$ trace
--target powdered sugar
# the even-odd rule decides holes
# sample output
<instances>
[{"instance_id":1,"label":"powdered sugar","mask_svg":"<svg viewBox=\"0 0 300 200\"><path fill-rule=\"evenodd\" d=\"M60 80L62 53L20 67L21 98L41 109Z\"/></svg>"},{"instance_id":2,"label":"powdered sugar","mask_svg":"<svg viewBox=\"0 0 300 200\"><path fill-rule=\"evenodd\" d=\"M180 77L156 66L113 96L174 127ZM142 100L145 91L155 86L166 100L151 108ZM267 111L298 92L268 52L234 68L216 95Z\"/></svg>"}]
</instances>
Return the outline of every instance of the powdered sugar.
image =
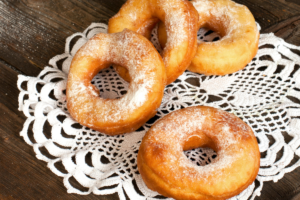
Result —
<instances>
[{"instance_id":1,"label":"powdered sugar","mask_svg":"<svg viewBox=\"0 0 300 200\"><path fill-rule=\"evenodd\" d=\"M166 46L161 54L166 68L167 78L167 85L174 81L177 77L183 73L190 63L191 58L194 56L194 51L196 48L196 38L197 28L196 26L198 18L196 11L191 4L186 0L159 0L155 1L141 0L128 0L122 7L118 13L109 21L110 32L116 32L126 28L137 32L147 37L150 31L159 20L159 19L166 23L168 39ZM119 70L119 74L126 80L128 81L126 72Z\"/></svg>"},{"instance_id":2,"label":"powdered sugar","mask_svg":"<svg viewBox=\"0 0 300 200\"><path fill-rule=\"evenodd\" d=\"M230 0L221 1L203 0L193 0L192 3L198 12L200 21L206 20L207 17L213 16L216 21L215 23L207 22L210 27L216 31L218 30L216 23L217 24L223 23L224 28L226 33L222 33L224 37L220 40L231 37L231 34L235 33L236 34L243 34L247 27L251 26L251 22L240 21L241 17L238 15L247 15L251 16L252 15L248 9L244 6L233 2ZM205 21L201 23L206 23ZM258 33L258 30L255 31Z\"/></svg>"},{"instance_id":3,"label":"powdered sugar","mask_svg":"<svg viewBox=\"0 0 300 200\"><path fill-rule=\"evenodd\" d=\"M187 33L189 30L188 26L190 24L185 22L188 21L189 16L189 12L185 13L184 14L184 9L185 7L181 5L185 2L177 0L179 1L175 4L172 2L167 1L165 2L160 2L164 4L163 5L164 12L166 13L166 17L165 23L166 27L168 27L167 31L168 41L166 45L172 48L187 39L187 38L189 34Z\"/></svg>"},{"instance_id":4,"label":"powdered sugar","mask_svg":"<svg viewBox=\"0 0 300 200\"><path fill-rule=\"evenodd\" d=\"M210 182L214 179L218 180L223 175L224 169L228 168L238 157L235 157L227 153L223 150L218 152L218 157L211 162L210 164L203 166L198 166L189 161L185 156L182 156L180 160L180 166L183 166L184 171L182 172L193 179L200 179L206 184L210 184Z\"/></svg>"},{"instance_id":5,"label":"powdered sugar","mask_svg":"<svg viewBox=\"0 0 300 200\"><path fill-rule=\"evenodd\" d=\"M205 120L206 116L205 116L200 112L196 112L192 113L190 112L185 115L181 115L179 116L175 114L177 113L170 113L169 116L172 119L165 122L161 121L155 125L152 129L153 132L156 132L160 134L155 134L151 135L155 141L159 143L165 139L168 138L172 138L176 144L180 144L189 137L192 132L193 134L196 130L200 130L202 127L202 125ZM163 128L163 131L159 131L162 130Z\"/></svg>"},{"instance_id":6,"label":"powdered sugar","mask_svg":"<svg viewBox=\"0 0 300 200\"><path fill-rule=\"evenodd\" d=\"M94 36L94 38L90 39L82 48L77 54L81 57L90 57L97 58L102 57L101 53L104 52L108 52L109 45L110 41L110 39L106 37L98 37L96 40Z\"/></svg>"},{"instance_id":7,"label":"powdered sugar","mask_svg":"<svg viewBox=\"0 0 300 200\"><path fill-rule=\"evenodd\" d=\"M179 168L183 169L183 173L196 179L202 179L208 176L212 176L217 179L221 176L224 171L223 169L227 168L237 159L244 154L234 154L234 157L231 152L235 149L239 147L238 143L244 138L253 136L253 134L246 124L233 115L221 110L207 110L200 107L192 107L171 113L161 120L156 123L149 131L149 137L147 140L161 148L167 163L174 163L174 165L168 164L170 172L175 174L178 179L183 179L182 175L175 172ZM206 166L198 166L189 161L184 154L182 149L185 142L191 138L196 137L202 140L206 140L208 138L214 141L218 156L213 162ZM179 166L175 163L179 162Z\"/></svg>"},{"instance_id":8,"label":"powdered sugar","mask_svg":"<svg viewBox=\"0 0 300 200\"><path fill-rule=\"evenodd\" d=\"M209 0L195 0L197 1L193 1L191 2L198 12L199 13L201 14L208 15L212 6L211 4L213 3ZM200 19L204 17L201 15L199 15L199 20L202 20Z\"/></svg>"},{"instance_id":9,"label":"powdered sugar","mask_svg":"<svg viewBox=\"0 0 300 200\"><path fill-rule=\"evenodd\" d=\"M177 2L177 3L166 1L167 2L161 1L161 3L162 3L164 7L163 7L166 14L165 21L166 30L167 34L167 41L165 49L164 47L164 52L170 51L176 47L177 47L183 42L188 40L188 36L189 38L191 33L190 33L193 29L194 24L192 18L191 20L190 12L185 12L186 8L186 2L179 0ZM165 65L168 66L169 59L171 59L166 55L164 55L163 60L164 58Z\"/></svg>"},{"instance_id":10,"label":"powdered sugar","mask_svg":"<svg viewBox=\"0 0 300 200\"><path fill-rule=\"evenodd\" d=\"M146 102L149 93L153 88L155 84L154 78L156 71L152 69L159 67L154 65L160 58L156 54L149 56L149 47L143 42L141 42L137 35L129 31L123 31L125 32L108 35L105 34L97 35L89 41L86 44L77 54L76 61L86 63L92 63L98 60L101 60L104 66L100 66L100 68L94 68L89 72L82 68L82 73L85 73L89 77L89 81L82 81L83 74L75 76L72 72L72 65L71 67L69 77L70 86L68 89L68 102L77 107L78 111L74 118L78 115L85 116L81 123L86 124L91 124L96 120L104 123L107 122L116 122L124 119L133 113ZM119 99L110 99L110 100L99 98L99 92L90 83L93 74L96 74L99 69L104 68L111 63L126 67L129 71L132 80L126 95L125 95Z\"/></svg>"}]
</instances>

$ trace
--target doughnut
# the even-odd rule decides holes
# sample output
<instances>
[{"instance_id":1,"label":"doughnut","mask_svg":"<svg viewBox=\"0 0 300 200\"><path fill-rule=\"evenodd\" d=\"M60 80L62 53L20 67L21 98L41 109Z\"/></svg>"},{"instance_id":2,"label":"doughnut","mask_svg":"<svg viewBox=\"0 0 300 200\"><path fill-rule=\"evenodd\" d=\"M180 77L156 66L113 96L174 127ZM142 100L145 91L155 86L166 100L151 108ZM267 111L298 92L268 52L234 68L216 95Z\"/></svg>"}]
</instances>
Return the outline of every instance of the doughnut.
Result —
<instances>
[{"instance_id":1,"label":"doughnut","mask_svg":"<svg viewBox=\"0 0 300 200\"><path fill-rule=\"evenodd\" d=\"M175 111L167 115L154 124L145 135L140 146L137 159L138 169L142 178L149 189L156 191L165 196L181 200L226 199L237 195L250 185L256 179L260 164L260 154L257 141L250 127L237 117L224 111L210 107L200 106L195 107L190 107ZM182 152L199 147L208 147L212 149L217 153L217 157L209 164L201 166L192 163Z\"/></svg>"},{"instance_id":2,"label":"doughnut","mask_svg":"<svg viewBox=\"0 0 300 200\"><path fill-rule=\"evenodd\" d=\"M77 52L72 61L69 72L66 91L67 105L68 110L73 118L81 124L90 128L109 135L115 135L133 131L137 129L156 114L156 109L161 105L166 78L164 63L161 57L151 42L141 35L129 30L125 30L119 33L109 34L99 33L92 38ZM101 70L110 66L112 64L116 64L128 69L132 81L129 86L127 93L118 99L105 99L100 97L100 92L91 82L94 76Z\"/></svg>"},{"instance_id":3,"label":"doughnut","mask_svg":"<svg viewBox=\"0 0 300 200\"><path fill-rule=\"evenodd\" d=\"M167 84L168 84L174 81L186 70L195 54L197 45L197 30L198 15L196 10L188 0L128 0L121 8L117 14L109 20L108 27L108 32L113 33L122 31L125 28L135 31L145 36L150 37L150 32L154 25L160 20L164 22L167 28L166 31L168 35L168 39L165 47L162 53L162 57L166 68L167 80ZM131 82L126 70L116 66L116 70L126 81Z\"/></svg>"},{"instance_id":4,"label":"doughnut","mask_svg":"<svg viewBox=\"0 0 300 200\"><path fill-rule=\"evenodd\" d=\"M199 16L198 29L205 27L218 33L222 37L219 41L213 42L203 42L199 40L196 54L188 68L189 71L207 75L223 75L232 73L242 69L251 61L256 54L258 49L259 33L253 16L246 6L241 5L229 0L195 0L191 2L198 12ZM167 41L167 37L164 24L160 22L158 30L158 36L161 46L164 47Z\"/></svg>"}]
</instances>

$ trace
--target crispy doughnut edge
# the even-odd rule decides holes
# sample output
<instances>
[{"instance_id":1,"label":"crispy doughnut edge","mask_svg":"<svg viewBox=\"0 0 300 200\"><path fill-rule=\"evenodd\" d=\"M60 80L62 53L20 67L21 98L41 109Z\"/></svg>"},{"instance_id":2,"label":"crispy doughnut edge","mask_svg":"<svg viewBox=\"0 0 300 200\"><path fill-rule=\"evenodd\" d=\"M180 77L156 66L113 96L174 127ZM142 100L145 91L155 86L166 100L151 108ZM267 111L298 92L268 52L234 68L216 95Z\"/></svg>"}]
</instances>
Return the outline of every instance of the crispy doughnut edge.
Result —
<instances>
[{"instance_id":1,"label":"crispy doughnut edge","mask_svg":"<svg viewBox=\"0 0 300 200\"><path fill-rule=\"evenodd\" d=\"M233 73L242 69L250 62L257 53L260 34L259 33L256 26L254 17L246 6L240 5L229 0L195 0L190 2L194 4L199 3L211 3L214 7L224 7L228 6L236 10L241 17L238 19L242 25L248 23L249 25L242 27L243 29L242 35L235 34L234 37L228 38L224 41L220 40L215 42L202 42L198 41L198 45L195 57L193 59L188 69L190 71L206 75L224 75ZM202 12L206 11L202 9L199 13L198 29L205 27L210 29L218 33L224 38L227 34L224 25L225 21L221 22L218 22L213 14L210 16L202 16ZM167 39L165 28L164 24L160 22L158 30L158 38L162 47L164 47ZM201 4L198 5L201 7Z\"/></svg>"},{"instance_id":2,"label":"crispy doughnut edge","mask_svg":"<svg viewBox=\"0 0 300 200\"><path fill-rule=\"evenodd\" d=\"M158 0L128 0L121 8L119 12L113 17L109 20L108 27L108 32L113 33L121 31L125 28L135 31L143 35L149 39L151 35L151 31L156 24L159 20L159 19L163 21L166 20L166 14L162 14L164 9L161 6L162 3ZM187 68L190 64L193 57L195 56L197 48L197 31L198 13L194 7L189 1L185 0L181 0L185 5L184 9L184 13L188 13L188 18L186 15L184 19L189 21L185 24L189 24L188 29L189 35L187 35L187 40L183 42L178 46L163 51L162 55L166 68L167 80L167 84L169 84L176 80ZM114 66L115 70L119 73L122 78L128 82L130 82L130 78L127 70L120 66ZM173 0L166 0L170 5L178 3ZM143 16L135 18L129 16L138 14L137 13Z\"/></svg>"},{"instance_id":3,"label":"crispy doughnut edge","mask_svg":"<svg viewBox=\"0 0 300 200\"><path fill-rule=\"evenodd\" d=\"M84 94L90 97L86 101L92 100L96 102L98 98L101 99L105 102L112 101L117 101L124 97L126 94L119 99L103 99L98 96L93 96L94 93L100 94L98 89L93 85L89 83L95 75L101 70L110 66L111 62L109 61L104 61L103 58L92 58L88 56L82 56L84 49L88 43L79 49L72 61L67 84L67 107L72 117L82 125L86 126L94 130L110 135L116 135L135 131L156 114L157 110L156 109L160 106L163 96L166 77L164 65L161 57L155 49L152 43L147 40L146 38L141 35L129 30L124 30L122 33L108 34L101 33L94 36L89 42L100 40L104 38L109 38L117 35L125 37L126 34L133 34L136 40L140 40L141 43L148 48L151 53L147 56L151 56L154 58L157 65L153 69L156 75L153 79L155 83L154 84L149 92L149 99L145 101L141 107L138 112L131 116L126 116L126 119L121 119L115 123L115 121L106 123L100 122L91 123L87 122L85 117L80 115L80 112L76 102L75 102L77 98L71 97L70 91L75 80L73 77L78 73L82 74L87 69L80 68L81 60L92 59L95 60L89 63L93 64L87 68L94 70L93 73L87 72L87 76L83 77L82 82L92 88L85 92ZM103 118L106 116L93 117L95 118ZM79 64L79 67L75 66ZM70 99L76 99L74 101ZM89 113L86 114L88 117Z\"/></svg>"},{"instance_id":4,"label":"crispy doughnut edge","mask_svg":"<svg viewBox=\"0 0 300 200\"><path fill-rule=\"evenodd\" d=\"M234 191L229 190L226 194L218 195L209 194L201 193L201 191L197 191L191 192L192 188L188 188L188 192L186 188L180 188L176 183L169 180L164 179L157 174L160 173L157 169L158 167L154 168L155 170L151 169L154 165L151 164L156 162L155 157L163 157L164 152L160 151L161 149L154 148L156 145L150 141L150 134L151 129L153 128L162 121L168 120L168 115L154 124L151 128L146 134L143 139L140 147L137 160L138 164L138 169L145 183L149 189L156 191L161 194L167 197L171 197L180 200L220 200L229 198L234 196L238 194L248 187L255 179L258 173L259 168L260 164L260 153L258 148L257 141L251 129L250 129L253 136L245 140L245 145L250 146L246 148L252 148L253 151L256 152L256 158L253 164L255 167L252 172L249 176L247 181L237 189ZM195 141L195 143L191 142L187 145L184 146L184 150L192 149L198 147L199 141ZM215 149L214 145L209 142L203 146L207 147L208 146ZM153 160L149 160L149 151L152 151L153 155ZM195 108L208 109L213 109L209 107L202 106L198 106ZM183 108L182 110L176 111L178 115L182 113ZM190 107L187 109L192 109L195 107ZM237 116L236 119L241 121ZM146 160L145 155L148 155ZM151 168L149 164L153 166ZM183 185L184 183L180 184Z\"/></svg>"}]
</instances>

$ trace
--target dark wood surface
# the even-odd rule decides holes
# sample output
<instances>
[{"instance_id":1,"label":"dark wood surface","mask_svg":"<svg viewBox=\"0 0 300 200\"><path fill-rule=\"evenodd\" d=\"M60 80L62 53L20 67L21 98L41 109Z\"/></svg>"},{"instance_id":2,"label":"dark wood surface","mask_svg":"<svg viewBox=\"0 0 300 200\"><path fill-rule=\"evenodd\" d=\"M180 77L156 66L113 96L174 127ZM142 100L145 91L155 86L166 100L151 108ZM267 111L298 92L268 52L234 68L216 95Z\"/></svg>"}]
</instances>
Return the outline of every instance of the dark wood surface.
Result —
<instances>
[{"instance_id":1,"label":"dark wood surface","mask_svg":"<svg viewBox=\"0 0 300 200\"><path fill-rule=\"evenodd\" d=\"M65 39L70 35L76 32L81 32L93 22L105 22L117 12L125 0L0 0L0 7L0 132L0 200L5 199L85 199L118 200L117 195L102 196L92 195L82 196L74 194L68 194L63 184L62 179L54 174L47 168L46 163L37 159L32 147L26 144L20 134L25 118L22 112L18 111L18 90L16 84L18 74L36 76L48 63L49 59L56 55L64 52ZM300 0L237 0L237 2L246 5L252 12L256 20L262 26L262 32L273 32L278 36L295 45L300 45ZM300 192L300 167L287 175L276 183L270 182L265 183L261 195L255 200L280 199L291 199Z\"/></svg>"}]
</instances>

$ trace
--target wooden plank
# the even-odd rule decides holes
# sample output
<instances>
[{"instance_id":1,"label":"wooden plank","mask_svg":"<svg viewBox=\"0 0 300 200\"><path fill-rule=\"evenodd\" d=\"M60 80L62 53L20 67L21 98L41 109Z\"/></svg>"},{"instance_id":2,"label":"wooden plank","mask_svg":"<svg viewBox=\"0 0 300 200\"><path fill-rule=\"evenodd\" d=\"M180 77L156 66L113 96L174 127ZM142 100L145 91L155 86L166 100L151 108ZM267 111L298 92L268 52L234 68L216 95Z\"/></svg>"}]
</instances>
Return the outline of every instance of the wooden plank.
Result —
<instances>
[{"instance_id":1,"label":"wooden plank","mask_svg":"<svg viewBox=\"0 0 300 200\"><path fill-rule=\"evenodd\" d=\"M22 129L25 117L18 109L18 102L17 97L19 92L16 86L17 78L18 73L8 67L2 63L0 63L0 83L1 87L0 94L0 117L1 115L0 131L0 199L34 199L87 199L114 200L118 199L116 194L104 196L100 197L92 194L87 196L82 196L74 194L68 194L63 182L62 178L57 176L47 168L46 163L37 159L32 147L27 144L19 134Z\"/></svg>"},{"instance_id":2,"label":"wooden plank","mask_svg":"<svg viewBox=\"0 0 300 200\"><path fill-rule=\"evenodd\" d=\"M72 34L76 32L81 32L89 25L93 22L105 22L118 11L125 0L106 1L68 0L53 0L49 1L35 0L25 0L21 1L13 0L0 1L0 52L1 50L0 58L24 73L28 75L35 76L48 64L49 59L56 55L64 52L65 39ZM280 0L269 1L265 0L260 1L256 0L237 0L237 2L246 5L253 13L256 19L261 25L263 30L276 24L299 14L300 6L292 1L288 2ZM292 25L287 32L292 31L293 27ZM290 43L296 40L289 40Z\"/></svg>"},{"instance_id":3,"label":"wooden plank","mask_svg":"<svg viewBox=\"0 0 300 200\"><path fill-rule=\"evenodd\" d=\"M107 1L91 1L59 0L46 1L36 0L16 1L18 0L8 0L6 1L0 1L0 53L0 58L9 64L28 75L35 76L48 64L49 59L56 55L64 52L65 40L67 37L76 32L81 32L93 22L107 22L107 21L123 3L123 1L114 1L114 3ZM111 10L114 7L114 11Z\"/></svg>"},{"instance_id":4,"label":"wooden plank","mask_svg":"<svg viewBox=\"0 0 300 200\"><path fill-rule=\"evenodd\" d=\"M260 25L263 31L267 28L276 24L280 22L288 19L297 15L299 15L300 5L293 3L285 2L287 1L277 0L272 1L266 0L235 0L235 2L242 4L248 7L249 9L252 13L256 20Z\"/></svg>"},{"instance_id":5,"label":"wooden plank","mask_svg":"<svg viewBox=\"0 0 300 200\"><path fill-rule=\"evenodd\" d=\"M22 128L23 120L18 120L18 116L12 112L4 105L0 103L0 114L5 117L0 125L0 133L1 137L0 148L0 167L1 171L0 182L0 199L26 199L30 200L41 199L86 199L88 200L97 198L101 200L116 199L116 195L112 195L100 197L92 194L87 196L81 196L74 194L68 194L65 187L64 187L62 178L57 176L47 168L46 163L37 159L34 155L33 148L25 143L23 139L19 135L19 133Z\"/></svg>"},{"instance_id":6,"label":"wooden plank","mask_svg":"<svg viewBox=\"0 0 300 200\"><path fill-rule=\"evenodd\" d=\"M8 108L16 113L19 113L18 108L18 97L19 91L17 88L17 77L18 73L12 69L9 68L5 63L1 62L0 63L0 83L1 87L0 94L0 102ZM25 118L25 116L18 115L22 118L23 121Z\"/></svg>"},{"instance_id":7,"label":"wooden plank","mask_svg":"<svg viewBox=\"0 0 300 200\"><path fill-rule=\"evenodd\" d=\"M293 171L289 173L286 173L282 179L281 179L276 183L272 182L274 181L266 182L264 183L261 196L254 199L256 200L277 199L287 200L291 199L295 196L300 193L300 168L298 168Z\"/></svg>"},{"instance_id":8,"label":"wooden plank","mask_svg":"<svg viewBox=\"0 0 300 200\"><path fill-rule=\"evenodd\" d=\"M0 199L103 199L118 200L117 194L102 197L95 195L82 196L68 193L62 183L62 179L51 172L46 166L45 162L37 160L32 148L26 144L19 134L25 119L24 115L17 110L18 104L17 100L18 92L16 86L17 72L9 68L8 63L26 75L36 76L44 66L48 64L49 59L56 55L64 52L65 39L70 35L76 32L81 32L93 22L105 22L118 11L125 0L51 0L47 1L39 0L8 0L0 2L0 59L4 60L7 64L0 62L0 113L1 117L0 130ZM300 45L299 17L300 13L300 2L296 0L237 0L238 3L245 4L253 13L257 21L261 24L263 32L272 32L293 44ZM292 172L285 175L278 183L268 182L264 183L262 195L254 199L289 199L300 191L300 167Z\"/></svg>"},{"instance_id":9,"label":"wooden plank","mask_svg":"<svg viewBox=\"0 0 300 200\"><path fill-rule=\"evenodd\" d=\"M266 33L270 32L274 32L276 36L277 36L283 39L287 42L298 46L300 45L300 15L298 15L296 16L280 22L268 28L264 31Z\"/></svg>"}]
</instances>

